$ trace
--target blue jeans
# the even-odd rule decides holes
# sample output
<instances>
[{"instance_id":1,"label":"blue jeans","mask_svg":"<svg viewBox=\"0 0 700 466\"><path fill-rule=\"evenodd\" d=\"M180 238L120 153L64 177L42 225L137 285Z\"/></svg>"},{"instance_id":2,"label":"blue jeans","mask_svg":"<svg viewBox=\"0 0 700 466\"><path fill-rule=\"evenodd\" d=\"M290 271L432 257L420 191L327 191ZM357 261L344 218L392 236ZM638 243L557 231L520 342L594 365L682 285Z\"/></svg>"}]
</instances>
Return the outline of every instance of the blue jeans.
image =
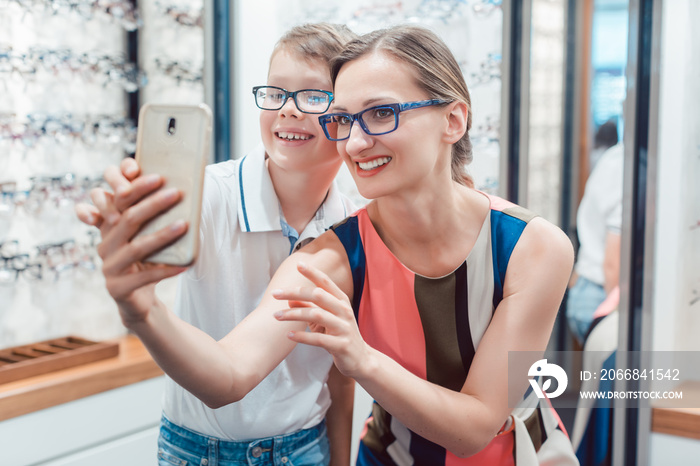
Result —
<instances>
[{"instance_id":1,"label":"blue jeans","mask_svg":"<svg viewBox=\"0 0 700 466\"><path fill-rule=\"evenodd\" d=\"M605 299L606 295L603 287L583 277L579 276L575 284L568 292L566 314L568 325L570 329L579 342L583 344L588 331L593 321L593 315L596 310Z\"/></svg>"},{"instance_id":2,"label":"blue jeans","mask_svg":"<svg viewBox=\"0 0 700 466\"><path fill-rule=\"evenodd\" d=\"M158 466L165 466L248 466L257 465L308 466L329 465L330 449L324 420L314 427L289 434L242 442L229 441L202 435L174 424L163 415L158 443Z\"/></svg>"}]
</instances>

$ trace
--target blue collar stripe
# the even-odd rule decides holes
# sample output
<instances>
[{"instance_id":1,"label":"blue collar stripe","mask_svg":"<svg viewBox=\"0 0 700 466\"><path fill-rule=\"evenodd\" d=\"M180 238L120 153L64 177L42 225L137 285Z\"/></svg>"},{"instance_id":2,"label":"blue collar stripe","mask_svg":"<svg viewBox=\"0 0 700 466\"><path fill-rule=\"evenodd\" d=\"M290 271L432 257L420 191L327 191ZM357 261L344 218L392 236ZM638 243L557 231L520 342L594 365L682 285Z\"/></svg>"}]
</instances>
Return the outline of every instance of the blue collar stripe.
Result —
<instances>
[{"instance_id":1,"label":"blue collar stripe","mask_svg":"<svg viewBox=\"0 0 700 466\"><path fill-rule=\"evenodd\" d=\"M243 213L245 224L246 232L250 232L250 228L248 220L245 201L245 197L243 187L242 173L243 163L247 156L241 160L241 162L239 165L239 181L240 197Z\"/></svg>"}]
</instances>

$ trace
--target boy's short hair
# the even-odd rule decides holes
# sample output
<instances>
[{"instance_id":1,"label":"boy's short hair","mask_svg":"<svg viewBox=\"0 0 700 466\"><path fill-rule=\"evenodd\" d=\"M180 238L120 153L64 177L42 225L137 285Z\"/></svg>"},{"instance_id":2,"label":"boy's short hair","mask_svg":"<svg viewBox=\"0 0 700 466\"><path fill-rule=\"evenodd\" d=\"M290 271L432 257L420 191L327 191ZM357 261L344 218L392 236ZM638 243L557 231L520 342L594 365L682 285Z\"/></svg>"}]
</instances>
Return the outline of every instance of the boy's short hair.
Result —
<instances>
[{"instance_id":1,"label":"boy's short hair","mask_svg":"<svg viewBox=\"0 0 700 466\"><path fill-rule=\"evenodd\" d=\"M322 22L318 23L309 23L293 27L282 36L275 45L271 58L272 59L278 51L283 49L291 53L297 54L301 57L308 60L319 60L328 64L338 54L343 51L345 44L357 37L348 27L342 24L336 24Z\"/></svg>"}]
</instances>

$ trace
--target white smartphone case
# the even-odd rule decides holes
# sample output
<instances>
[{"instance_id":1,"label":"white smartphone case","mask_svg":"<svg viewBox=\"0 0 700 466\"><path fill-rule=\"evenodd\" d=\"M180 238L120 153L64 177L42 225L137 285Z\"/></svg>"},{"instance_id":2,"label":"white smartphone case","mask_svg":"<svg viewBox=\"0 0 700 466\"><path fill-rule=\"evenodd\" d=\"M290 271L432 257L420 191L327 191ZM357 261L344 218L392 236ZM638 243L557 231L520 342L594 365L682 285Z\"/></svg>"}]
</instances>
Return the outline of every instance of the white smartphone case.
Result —
<instances>
[{"instance_id":1,"label":"white smartphone case","mask_svg":"<svg viewBox=\"0 0 700 466\"><path fill-rule=\"evenodd\" d=\"M185 266L192 264L196 259L199 247L199 231L204 173L208 161L212 122L211 110L205 105L170 105L146 104L140 109L137 138L136 160L140 166L142 175L159 174L165 178L164 189L176 186L182 193L183 197L180 203L154 219L144 226L137 236L153 233L181 219L189 223L188 232L174 243L147 258L148 262Z\"/></svg>"}]
</instances>

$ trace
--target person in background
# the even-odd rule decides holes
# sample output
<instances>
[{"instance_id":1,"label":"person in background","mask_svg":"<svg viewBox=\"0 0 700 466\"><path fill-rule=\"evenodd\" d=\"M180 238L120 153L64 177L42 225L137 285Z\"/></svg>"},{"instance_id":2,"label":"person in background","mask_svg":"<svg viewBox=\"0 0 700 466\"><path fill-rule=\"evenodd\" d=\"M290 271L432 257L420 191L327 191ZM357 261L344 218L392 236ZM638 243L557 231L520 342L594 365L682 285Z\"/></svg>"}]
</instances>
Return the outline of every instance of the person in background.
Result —
<instances>
[{"instance_id":1,"label":"person in background","mask_svg":"<svg viewBox=\"0 0 700 466\"><path fill-rule=\"evenodd\" d=\"M620 143L612 146L601 155L586 183L584 194L577 212L577 231L579 246L575 268L567 298L566 315L569 328L579 344L583 344L592 324L596 310L609 294L619 283L623 184L624 146ZM617 142L617 133L615 129L614 135Z\"/></svg>"},{"instance_id":2,"label":"person in background","mask_svg":"<svg viewBox=\"0 0 700 466\"><path fill-rule=\"evenodd\" d=\"M180 276L174 312L183 321L215 339L223 338L258 304L274 272L286 257L356 209L340 192L333 181L342 163L334 143L325 138L316 118L327 111L332 100L329 62L354 35L346 26L319 23L295 27L282 36L271 55L267 83L253 89L256 106L260 107L261 145L241 159L208 166L206 172L198 259L193 266ZM291 352L240 400L214 410L171 379L167 378L158 451L159 464L236 464L249 458L270 465L347 465L349 461L354 382L340 375L325 350L300 346ZM77 207L80 220L101 227L103 239L102 251L105 274L118 267L103 251L117 230L130 223L119 209L161 187L161 177L138 177L139 168L133 159L125 159L121 169L111 166L104 175L114 190L114 196L102 191L93 192L94 207L86 205ZM146 266L141 261L128 267L133 272L141 270L158 281L183 270ZM160 305L150 284L134 290L133 297L148 306ZM155 196L179 197L177 192L161 192Z\"/></svg>"},{"instance_id":3,"label":"person in background","mask_svg":"<svg viewBox=\"0 0 700 466\"><path fill-rule=\"evenodd\" d=\"M286 259L276 272L257 309L219 341L185 323L161 305L141 302L137 294L156 279L133 270L132 265L187 232L181 222L148 236L130 239L143 223L178 201L153 195L125 207L121 221L104 227L100 254L105 263L105 280L125 325L140 338L167 374L212 407L239 400L294 350L322 348L332 355L339 372L358 381L376 401L359 449L358 465L496 465L577 464L570 442L554 410L529 387L527 375L509 381L509 353L545 351L573 263L572 245L562 230L522 208L475 190L463 167L471 160L471 99L458 64L446 45L432 32L419 26L401 26L368 34L350 42L333 62L334 103L331 113L319 117L325 135L335 142L363 197L375 200ZM163 274L176 274L180 268L163 266ZM109 207L102 202L98 207L104 213Z\"/></svg>"},{"instance_id":4,"label":"person in background","mask_svg":"<svg viewBox=\"0 0 700 466\"><path fill-rule=\"evenodd\" d=\"M596 147L613 146L604 151L594 166L586 184L585 190L577 215L577 228L580 246L572 280L573 286L568 292L566 314L570 330L582 348L582 367L588 371L599 373L603 370L614 368L617 345L620 257L623 186L624 147L618 143L617 128L612 121L600 126L596 136ZM600 466L612 463L612 402L608 400L595 400L579 399L572 431L572 441L581 466ZM582 382L581 391L609 391L613 389L611 381L594 379Z\"/></svg>"},{"instance_id":5,"label":"person in background","mask_svg":"<svg viewBox=\"0 0 700 466\"><path fill-rule=\"evenodd\" d=\"M595 167L595 166L602 155L607 150L618 143L619 139L617 124L614 120L609 120L601 125L597 130L594 137L593 149L590 154L589 159L589 174Z\"/></svg>"}]
</instances>

